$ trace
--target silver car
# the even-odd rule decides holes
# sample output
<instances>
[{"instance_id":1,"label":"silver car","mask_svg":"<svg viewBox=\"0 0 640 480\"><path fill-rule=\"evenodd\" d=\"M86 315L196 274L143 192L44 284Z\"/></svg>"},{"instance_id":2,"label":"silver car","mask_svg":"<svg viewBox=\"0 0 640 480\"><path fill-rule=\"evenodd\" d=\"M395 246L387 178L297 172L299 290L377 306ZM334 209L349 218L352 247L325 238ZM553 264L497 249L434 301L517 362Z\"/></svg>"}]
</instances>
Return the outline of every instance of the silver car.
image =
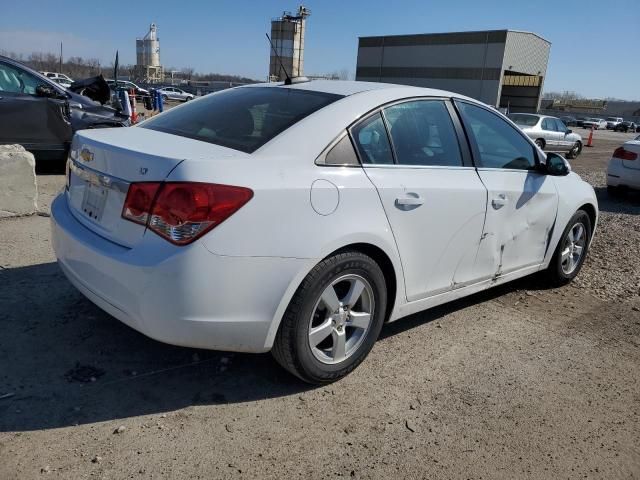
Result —
<instances>
[{"instance_id":1,"label":"silver car","mask_svg":"<svg viewBox=\"0 0 640 480\"><path fill-rule=\"evenodd\" d=\"M559 119L555 117L533 114L515 113L507 116L525 132L543 150L559 152L566 152L567 158L575 158L581 153L583 144L582 137L578 134L574 133Z\"/></svg>"},{"instance_id":2,"label":"silver car","mask_svg":"<svg viewBox=\"0 0 640 480\"><path fill-rule=\"evenodd\" d=\"M164 87L159 90L164 100L168 100L188 101L193 99L194 95L190 93L184 91L176 87Z\"/></svg>"}]
</instances>

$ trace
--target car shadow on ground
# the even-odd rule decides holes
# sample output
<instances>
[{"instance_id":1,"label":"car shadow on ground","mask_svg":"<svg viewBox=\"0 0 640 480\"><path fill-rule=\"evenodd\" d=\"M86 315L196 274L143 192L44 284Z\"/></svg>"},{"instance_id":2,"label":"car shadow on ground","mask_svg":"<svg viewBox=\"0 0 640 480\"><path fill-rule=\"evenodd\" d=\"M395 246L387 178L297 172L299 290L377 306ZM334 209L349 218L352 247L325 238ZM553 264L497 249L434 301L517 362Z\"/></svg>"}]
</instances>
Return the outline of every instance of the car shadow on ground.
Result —
<instances>
[{"instance_id":1,"label":"car shadow on ground","mask_svg":"<svg viewBox=\"0 0 640 480\"><path fill-rule=\"evenodd\" d=\"M241 354L176 347L154 341L122 324L88 301L68 283L55 262L20 268L0 269L0 431L26 431L54 428L169 412L191 406L246 402L297 394L315 388L300 381L279 367L269 354ZM382 339L428 323L471 305L483 302L519 288L536 288L537 280L525 279L420 313L385 326L381 334Z\"/></svg>"},{"instance_id":2,"label":"car shadow on ground","mask_svg":"<svg viewBox=\"0 0 640 480\"><path fill-rule=\"evenodd\" d=\"M620 213L632 215L640 215L640 192L636 191L627 191L617 195L613 195L607 191L607 187L594 187L595 192L598 200L598 207L601 212L616 213Z\"/></svg>"}]
</instances>

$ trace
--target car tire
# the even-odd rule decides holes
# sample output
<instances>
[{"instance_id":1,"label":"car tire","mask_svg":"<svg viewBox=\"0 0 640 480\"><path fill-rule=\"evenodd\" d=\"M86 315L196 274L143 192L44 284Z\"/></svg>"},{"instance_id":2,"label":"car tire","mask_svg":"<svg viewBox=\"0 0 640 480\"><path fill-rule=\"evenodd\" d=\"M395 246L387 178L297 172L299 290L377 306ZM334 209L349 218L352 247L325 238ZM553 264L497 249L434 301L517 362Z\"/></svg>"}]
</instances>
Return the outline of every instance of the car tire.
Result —
<instances>
[{"instance_id":1,"label":"car tire","mask_svg":"<svg viewBox=\"0 0 640 480\"><path fill-rule=\"evenodd\" d=\"M164 102L168 101L168 96L163 94L162 97L162 98Z\"/></svg>"},{"instance_id":2,"label":"car tire","mask_svg":"<svg viewBox=\"0 0 640 480\"><path fill-rule=\"evenodd\" d=\"M355 369L369 353L378 337L385 318L387 299L386 282L381 268L372 258L358 251L346 251L327 258L313 268L296 291L282 319L271 353L278 363L292 374L309 383L322 384L333 382L345 376ZM351 293L356 300L350 299Z\"/></svg>"},{"instance_id":3,"label":"car tire","mask_svg":"<svg viewBox=\"0 0 640 480\"><path fill-rule=\"evenodd\" d=\"M581 269L587 254L592 231L591 221L589 215L583 210L578 210L572 217L565 228L559 241L546 273L547 279L552 286L561 286L569 283L576 277ZM575 247L582 249L578 252ZM573 234L573 239L569 236Z\"/></svg>"},{"instance_id":4,"label":"car tire","mask_svg":"<svg viewBox=\"0 0 640 480\"><path fill-rule=\"evenodd\" d=\"M582 150L582 144L580 141L576 141L574 145L570 151L568 152L567 157L569 159L573 159L577 158L580 154Z\"/></svg>"},{"instance_id":5,"label":"car tire","mask_svg":"<svg viewBox=\"0 0 640 480\"><path fill-rule=\"evenodd\" d=\"M535 144L543 151L546 144L544 140L544 139L539 138L535 140Z\"/></svg>"}]
</instances>

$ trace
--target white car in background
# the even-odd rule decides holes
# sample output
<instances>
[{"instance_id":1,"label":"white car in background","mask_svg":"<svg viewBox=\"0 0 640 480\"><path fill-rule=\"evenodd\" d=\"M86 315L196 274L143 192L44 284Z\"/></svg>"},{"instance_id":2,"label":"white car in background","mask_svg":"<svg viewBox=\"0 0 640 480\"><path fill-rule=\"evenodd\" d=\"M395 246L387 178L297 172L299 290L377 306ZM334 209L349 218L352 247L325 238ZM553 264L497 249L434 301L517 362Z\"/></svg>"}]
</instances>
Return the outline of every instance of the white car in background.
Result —
<instances>
[{"instance_id":1,"label":"white car in background","mask_svg":"<svg viewBox=\"0 0 640 480\"><path fill-rule=\"evenodd\" d=\"M621 194L627 189L640 190L640 135L634 139L626 142L615 150L608 164L607 173L607 188L609 192L614 195Z\"/></svg>"},{"instance_id":2,"label":"white car in background","mask_svg":"<svg viewBox=\"0 0 640 480\"><path fill-rule=\"evenodd\" d=\"M602 129L606 129L607 123L604 119L598 118L587 118L583 123L584 128L589 129L593 127L595 130Z\"/></svg>"},{"instance_id":3,"label":"white car in background","mask_svg":"<svg viewBox=\"0 0 640 480\"><path fill-rule=\"evenodd\" d=\"M613 129L625 120L621 117L607 117L606 120L606 128L609 129Z\"/></svg>"},{"instance_id":4,"label":"white car in background","mask_svg":"<svg viewBox=\"0 0 640 480\"><path fill-rule=\"evenodd\" d=\"M59 85L64 88L67 89L71 87L71 83L70 83L66 80L64 78L58 77L56 78L51 78L51 80Z\"/></svg>"},{"instance_id":5,"label":"white car in background","mask_svg":"<svg viewBox=\"0 0 640 480\"><path fill-rule=\"evenodd\" d=\"M565 125L563 121L558 118L549 116L523 113L514 113L507 116L517 125L543 150L559 152L566 152L567 158L574 159L580 155L583 146L582 137L574 132Z\"/></svg>"},{"instance_id":6,"label":"white car in background","mask_svg":"<svg viewBox=\"0 0 640 480\"><path fill-rule=\"evenodd\" d=\"M192 94L184 91L176 87L164 87L157 90L162 94L163 100L174 100L186 102L187 101L192 100L196 97Z\"/></svg>"},{"instance_id":7,"label":"white car in background","mask_svg":"<svg viewBox=\"0 0 640 480\"><path fill-rule=\"evenodd\" d=\"M68 185L53 202L51 219L54 251L65 276L90 300L121 321L154 339L181 346L248 352L272 351L278 363L308 383L328 383L348 374L367 356L386 322L543 270L551 284L566 284L580 272L597 223L598 209L594 189L577 175L560 155L542 152L517 126L493 109L474 100L444 91L379 83L318 81L243 86L208 95L127 129L82 130L75 136L70 151Z\"/></svg>"},{"instance_id":8,"label":"white car in background","mask_svg":"<svg viewBox=\"0 0 640 480\"><path fill-rule=\"evenodd\" d=\"M61 83L57 80L70 84L69 85L73 83L75 81L68 76L64 74L55 72L40 72L40 73L48 78L57 82L57 83Z\"/></svg>"}]
</instances>

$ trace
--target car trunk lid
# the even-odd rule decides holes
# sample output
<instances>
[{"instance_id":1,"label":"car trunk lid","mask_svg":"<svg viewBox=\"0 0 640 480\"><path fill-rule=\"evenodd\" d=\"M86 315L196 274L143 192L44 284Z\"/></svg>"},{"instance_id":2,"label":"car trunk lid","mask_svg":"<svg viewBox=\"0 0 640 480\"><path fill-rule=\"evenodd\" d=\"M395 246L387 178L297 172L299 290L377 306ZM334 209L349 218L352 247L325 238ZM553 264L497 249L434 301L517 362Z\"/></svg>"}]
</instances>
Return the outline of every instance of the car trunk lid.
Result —
<instances>
[{"instance_id":1,"label":"car trunk lid","mask_svg":"<svg viewBox=\"0 0 640 480\"><path fill-rule=\"evenodd\" d=\"M179 164L188 159L201 160L247 155L228 148L152 130L133 127L81 131L74 138L71 150L67 196L71 211L82 224L102 237L124 246L132 248L144 237L146 227L121 218L123 207L130 184L134 182L153 182L164 181Z\"/></svg>"}]
</instances>

